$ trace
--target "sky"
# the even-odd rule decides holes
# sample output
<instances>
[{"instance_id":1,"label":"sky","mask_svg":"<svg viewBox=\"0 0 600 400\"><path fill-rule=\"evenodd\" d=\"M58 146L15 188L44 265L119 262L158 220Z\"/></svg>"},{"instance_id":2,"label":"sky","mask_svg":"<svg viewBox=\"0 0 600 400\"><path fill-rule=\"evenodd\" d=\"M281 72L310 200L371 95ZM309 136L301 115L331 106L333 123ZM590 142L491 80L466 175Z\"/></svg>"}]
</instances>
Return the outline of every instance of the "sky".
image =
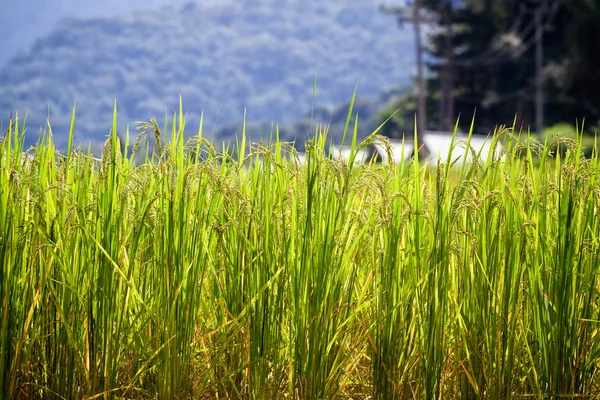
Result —
<instances>
[{"instance_id":1,"label":"sky","mask_svg":"<svg viewBox=\"0 0 600 400\"><path fill-rule=\"evenodd\" d=\"M0 39L0 68L20 50L24 51L31 47L35 40L48 34L59 21L65 18L73 18L108 17L125 14L146 9L158 9L164 6L181 6L190 0L17 0L0 0ZM219 0L199 0L203 3L215 2Z\"/></svg>"}]
</instances>

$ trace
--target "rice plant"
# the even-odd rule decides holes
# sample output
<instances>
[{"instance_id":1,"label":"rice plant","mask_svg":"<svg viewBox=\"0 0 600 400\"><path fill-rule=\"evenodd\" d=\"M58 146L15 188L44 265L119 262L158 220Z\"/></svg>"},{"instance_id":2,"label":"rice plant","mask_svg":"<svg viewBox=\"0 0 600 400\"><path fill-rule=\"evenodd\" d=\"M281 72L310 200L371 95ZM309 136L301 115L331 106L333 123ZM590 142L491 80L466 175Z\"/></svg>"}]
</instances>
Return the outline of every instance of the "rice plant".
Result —
<instances>
[{"instance_id":1,"label":"rice plant","mask_svg":"<svg viewBox=\"0 0 600 400\"><path fill-rule=\"evenodd\" d=\"M352 399L427 399L592 398L600 396L600 281L600 166L597 147L590 158L583 157L582 141L561 138L543 143L502 126L488 138L496 149L485 158L466 142L453 139L451 147L465 146L470 157L457 160L451 153L432 166L417 156L399 164L358 163L357 153L375 142L392 151L388 141L376 131L361 143L355 138L359 122L351 104L343 137L353 146L348 160L330 157L328 127L318 125L306 145L306 162L301 162L292 143L280 142L276 126L267 141L248 143L244 127L237 143L219 149L204 137L202 123L191 137L181 108L161 126L155 119L138 124L136 137L128 130L122 139L116 134L117 111L100 160L74 144L75 109L65 152L57 151L49 123L35 147L23 148L26 122L15 114L0 141L0 392L3 398L63 398Z\"/></svg>"}]
</instances>

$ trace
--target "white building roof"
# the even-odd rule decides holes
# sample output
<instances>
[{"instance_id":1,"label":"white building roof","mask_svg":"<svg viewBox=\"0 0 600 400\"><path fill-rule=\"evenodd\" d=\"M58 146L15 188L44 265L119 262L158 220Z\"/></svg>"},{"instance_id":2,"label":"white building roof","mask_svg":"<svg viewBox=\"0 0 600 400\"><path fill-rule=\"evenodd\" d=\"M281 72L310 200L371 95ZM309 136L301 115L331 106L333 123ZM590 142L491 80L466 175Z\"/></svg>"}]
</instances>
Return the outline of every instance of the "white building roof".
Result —
<instances>
[{"instance_id":1,"label":"white building roof","mask_svg":"<svg viewBox=\"0 0 600 400\"><path fill-rule=\"evenodd\" d=\"M352 149L350 145L344 145L340 146L332 145L330 147L331 156L337 160L342 159L348 161L350 157ZM368 147L363 147L357 151L354 163L356 165L367 163L370 152Z\"/></svg>"},{"instance_id":2,"label":"white building roof","mask_svg":"<svg viewBox=\"0 0 600 400\"><path fill-rule=\"evenodd\" d=\"M426 147L429 152L427 160L432 165L437 165L438 159L445 163L451 150L452 150L451 162L462 160L466 153L467 161L472 160L472 152L467 150L467 141L472 149L479 155L484 162L491 153L492 137L472 136L469 142L468 135L460 134L456 134L455 141L453 148L451 149L452 139L452 134L441 132L427 132L423 140ZM498 143L496 149L496 155L499 155L502 145Z\"/></svg>"},{"instance_id":3,"label":"white building roof","mask_svg":"<svg viewBox=\"0 0 600 400\"><path fill-rule=\"evenodd\" d=\"M424 161L432 165L437 165L438 159L445 164L452 149L451 162L460 162L466 154L468 163L474 158L471 150L467 151L467 141L470 146L480 157L483 162L488 158L492 149L492 138L476 135L471 137L470 142L467 134L455 134L453 149L451 147L453 134L449 132L428 131L423 139L424 145L429 153ZM394 163L399 164L410 159L413 155L415 146L412 139L399 140L395 139L389 139L392 160L390 160L385 146L379 142L362 148L356 153L355 165L368 163L373 155L377 155L380 162L384 164ZM351 154L351 145L330 145L330 151L331 157L337 160L341 159L348 160ZM499 142L494 151L498 157L503 146ZM304 162L304 157L299 154L300 160Z\"/></svg>"},{"instance_id":4,"label":"white building roof","mask_svg":"<svg viewBox=\"0 0 600 400\"><path fill-rule=\"evenodd\" d=\"M411 157L413 153L414 147L413 141L405 141L394 139L390 139L389 142L391 146L391 152L392 160L395 164L399 164L403 161L407 161ZM374 145L375 148L383 164L389 164L391 160L388 160L388 154L384 145L378 143Z\"/></svg>"}]
</instances>

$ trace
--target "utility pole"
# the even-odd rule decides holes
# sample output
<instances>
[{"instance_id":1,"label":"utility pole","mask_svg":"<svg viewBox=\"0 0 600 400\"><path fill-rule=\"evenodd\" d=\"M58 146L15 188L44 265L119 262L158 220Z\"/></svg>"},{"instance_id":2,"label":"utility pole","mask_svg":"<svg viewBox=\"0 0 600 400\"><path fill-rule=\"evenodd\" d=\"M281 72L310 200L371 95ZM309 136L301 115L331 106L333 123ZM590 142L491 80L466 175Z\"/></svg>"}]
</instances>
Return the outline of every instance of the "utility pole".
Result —
<instances>
[{"instance_id":1,"label":"utility pole","mask_svg":"<svg viewBox=\"0 0 600 400\"><path fill-rule=\"evenodd\" d=\"M423 50L421 34L421 28L423 24L435 23L437 20L423 16L421 12L421 0L413 0L409 10L402 8L396 8L392 9L383 7L383 11L398 14L397 22L400 28L406 23L412 23L414 28L415 43L417 70L415 83L415 87L418 100L417 121L416 129L420 155L425 155L426 151L423 140L427 127L427 122L426 99L427 94L426 83L424 75Z\"/></svg>"},{"instance_id":2,"label":"utility pole","mask_svg":"<svg viewBox=\"0 0 600 400\"><path fill-rule=\"evenodd\" d=\"M546 2L544 1L543 5L538 6L534 12L536 35L536 130L538 135L541 135L544 125L544 89L543 66L544 59L543 48L543 36L542 13L546 11Z\"/></svg>"},{"instance_id":3,"label":"utility pole","mask_svg":"<svg viewBox=\"0 0 600 400\"><path fill-rule=\"evenodd\" d=\"M533 15L535 26L535 67L536 71L535 82L536 91L535 98L535 123L537 135L540 135L544 127L544 101L545 103L544 88L543 65L544 64L543 37L545 28L542 19L544 14L547 13L549 8L546 0L539 0L537 7L532 11L527 12Z\"/></svg>"},{"instance_id":4,"label":"utility pole","mask_svg":"<svg viewBox=\"0 0 600 400\"><path fill-rule=\"evenodd\" d=\"M450 20L447 36L448 36L448 45L447 49L448 53L447 58L448 83L447 102L447 118L446 116L447 130L452 132L456 123L457 116L455 114L455 110L454 91L455 87L454 80L454 70L453 59L454 51L451 40L453 33L452 25Z\"/></svg>"},{"instance_id":5,"label":"utility pole","mask_svg":"<svg viewBox=\"0 0 600 400\"><path fill-rule=\"evenodd\" d=\"M402 23L405 21L409 21L413 23L414 29L416 52L417 70L416 85L418 100L417 131L417 140L419 146L423 146L423 137L427 128L426 101L426 83L424 78L423 63L423 52L421 34L421 19L419 14L420 10L420 0L415 0L412 10L412 18L399 17L398 22Z\"/></svg>"},{"instance_id":6,"label":"utility pole","mask_svg":"<svg viewBox=\"0 0 600 400\"><path fill-rule=\"evenodd\" d=\"M446 26L444 34L444 62L440 71L441 94L440 109L440 129L443 131L451 131L455 125L454 96L454 74L452 36L453 36L452 21L452 2L449 0L446 3L441 5L440 14L441 20Z\"/></svg>"}]
</instances>

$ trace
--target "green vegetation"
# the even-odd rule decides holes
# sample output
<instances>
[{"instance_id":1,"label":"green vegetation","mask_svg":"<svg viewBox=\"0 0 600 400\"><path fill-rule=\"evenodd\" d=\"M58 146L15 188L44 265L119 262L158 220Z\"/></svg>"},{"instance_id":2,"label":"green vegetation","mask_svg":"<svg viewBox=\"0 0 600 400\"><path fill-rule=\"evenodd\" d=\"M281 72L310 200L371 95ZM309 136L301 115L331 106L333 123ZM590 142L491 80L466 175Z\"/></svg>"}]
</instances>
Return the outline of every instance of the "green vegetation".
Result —
<instances>
[{"instance_id":1,"label":"green vegetation","mask_svg":"<svg viewBox=\"0 0 600 400\"><path fill-rule=\"evenodd\" d=\"M220 398L244 399L421 398L553 398L600 395L599 363L600 167L596 150L588 160L581 155L581 143L564 137L542 145L532 140L516 141L510 129L498 129L491 141L503 140L503 162L495 156L466 163L449 158L434 171L414 160L402 165L353 167L353 158L335 162L326 154L327 132L319 127L307 145L307 164L297 163L294 149L276 137L272 144L247 145L244 134L233 149L215 150L202 134L185 142L183 112L161 128L154 120L139 127L143 134L135 140L124 134L125 146L117 145L117 113L100 162L73 147L73 117L67 154L56 152L51 129L24 158L24 121L14 118L0 143L0 388L4 398ZM375 133L359 144L349 131L356 126L351 105L344 136L352 137L355 150L366 143L385 140ZM564 143L568 150L553 156L553 150ZM538 157L539 167L532 168L533 157ZM133 162L142 153L144 163Z\"/></svg>"},{"instance_id":2,"label":"green vegetation","mask_svg":"<svg viewBox=\"0 0 600 400\"><path fill-rule=\"evenodd\" d=\"M600 37L600 1L596 0L420 0L410 2L420 4L424 12L437 22L436 27L428 37L425 51L430 56L427 105L429 129L450 130L457 115L470 116L476 111L475 132L490 132L498 124L512 124L516 112L518 128L535 127L536 104L536 86L539 81L543 84L544 126L584 119L592 134L600 128L600 102L597 94L600 89L600 46L594 38ZM536 47L541 39L541 63L538 77L536 61ZM541 38L537 37L535 12L540 12ZM467 129L470 121L466 118L460 128ZM453 104L452 108L446 103L450 92ZM411 100L407 99L403 103L410 107Z\"/></svg>"}]
</instances>

